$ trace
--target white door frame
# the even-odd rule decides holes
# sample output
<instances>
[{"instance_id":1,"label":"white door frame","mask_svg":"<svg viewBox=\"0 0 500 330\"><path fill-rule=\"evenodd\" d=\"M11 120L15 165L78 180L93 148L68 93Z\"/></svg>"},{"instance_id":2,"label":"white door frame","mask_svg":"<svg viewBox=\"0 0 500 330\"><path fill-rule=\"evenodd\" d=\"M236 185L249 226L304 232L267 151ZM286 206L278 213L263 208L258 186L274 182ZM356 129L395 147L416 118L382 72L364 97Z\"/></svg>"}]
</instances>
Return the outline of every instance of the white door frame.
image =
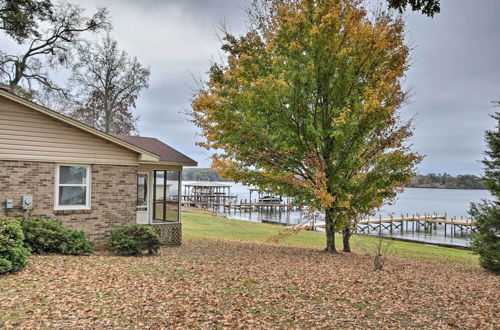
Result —
<instances>
[{"instance_id":1,"label":"white door frame","mask_svg":"<svg viewBox=\"0 0 500 330\"><path fill-rule=\"evenodd\" d=\"M137 172L137 177L138 179L139 175L143 174L147 175L147 187L146 206L146 210L140 211L136 208L136 223L141 224L151 224L152 222L152 208L151 210L152 202L152 179L153 181L152 175L152 171L142 170Z\"/></svg>"}]
</instances>

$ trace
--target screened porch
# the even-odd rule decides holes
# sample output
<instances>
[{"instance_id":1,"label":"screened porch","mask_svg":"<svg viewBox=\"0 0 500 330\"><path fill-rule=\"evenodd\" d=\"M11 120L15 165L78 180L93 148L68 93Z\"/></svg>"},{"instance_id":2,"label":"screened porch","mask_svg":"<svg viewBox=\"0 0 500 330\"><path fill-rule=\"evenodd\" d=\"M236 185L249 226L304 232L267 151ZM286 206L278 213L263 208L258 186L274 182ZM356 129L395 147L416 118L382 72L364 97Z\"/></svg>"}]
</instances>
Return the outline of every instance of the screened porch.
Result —
<instances>
[{"instance_id":1,"label":"screened porch","mask_svg":"<svg viewBox=\"0 0 500 330\"><path fill-rule=\"evenodd\" d=\"M151 224L174 223L180 222L180 211L181 207L180 203L181 181L181 170L142 170L138 172L137 189L137 223L144 224Z\"/></svg>"}]
</instances>

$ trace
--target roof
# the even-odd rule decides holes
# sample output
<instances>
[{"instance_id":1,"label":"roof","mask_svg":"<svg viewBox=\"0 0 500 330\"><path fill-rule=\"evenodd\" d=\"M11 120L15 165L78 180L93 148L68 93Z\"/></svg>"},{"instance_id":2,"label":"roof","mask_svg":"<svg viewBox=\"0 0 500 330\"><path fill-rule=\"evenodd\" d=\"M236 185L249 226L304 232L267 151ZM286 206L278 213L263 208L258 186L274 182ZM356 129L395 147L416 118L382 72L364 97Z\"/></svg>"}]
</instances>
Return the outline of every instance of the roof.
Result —
<instances>
[{"instance_id":1,"label":"roof","mask_svg":"<svg viewBox=\"0 0 500 330\"><path fill-rule=\"evenodd\" d=\"M32 102L15 94L3 85L0 85L0 95L12 101L49 116L71 126L76 127L89 133L127 149L137 152L140 156L140 160L145 160L155 162L159 161L159 155L155 154L155 153L137 146L126 141L118 138L110 134L105 133L62 114Z\"/></svg>"},{"instance_id":2,"label":"roof","mask_svg":"<svg viewBox=\"0 0 500 330\"><path fill-rule=\"evenodd\" d=\"M160 162L175 163L180 163L187 166L197 166L197 162L166 144L159 140L155 138L149 137L133 136L127 135L113 135L116 137L133 145L146 150L159 156L160 158Z\"/></svg>"},{"instance_id":3,"label":"roof","mask_svg":"<svg viewBox=\"0 0 500 330\"><path fill-rule=\"evenodd\" d=\"M31 109L39 112L70 125L78 128L96 136L120 146L138 153L140 162L149 163L166 163L170 165L197 166L197 162L158 140L154 138L134 136L108 134L55 111L42 106L14 94L11 89L0 83L0 95L10 100L23 105Z\"/></svg>"}]
</instances>

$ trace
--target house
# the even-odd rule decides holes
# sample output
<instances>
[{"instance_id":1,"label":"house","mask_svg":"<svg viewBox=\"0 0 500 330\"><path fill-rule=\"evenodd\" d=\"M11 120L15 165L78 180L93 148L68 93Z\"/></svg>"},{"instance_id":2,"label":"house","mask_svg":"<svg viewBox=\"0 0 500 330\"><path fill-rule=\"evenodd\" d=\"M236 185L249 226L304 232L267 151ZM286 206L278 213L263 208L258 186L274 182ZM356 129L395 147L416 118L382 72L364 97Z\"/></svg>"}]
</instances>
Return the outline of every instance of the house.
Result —
<instances>
[{"instance_id":1,"label":"house","mask_svg":"<svg viewBox=\"0 0 500 330\"><path fill-rule=\"evenodd\" d=\"M197 162L155 138L106 134L70 118L17 96L4 88L0 88L0 216L18 216L24 214L62 219L64 226L84 231L98 246L105 243L111 229L117 226L135 223L151 225L156 228L165 244L176 245L181 244L181 226L180 201L182 166L196 166Z\"/></svg>"}]
</instances>

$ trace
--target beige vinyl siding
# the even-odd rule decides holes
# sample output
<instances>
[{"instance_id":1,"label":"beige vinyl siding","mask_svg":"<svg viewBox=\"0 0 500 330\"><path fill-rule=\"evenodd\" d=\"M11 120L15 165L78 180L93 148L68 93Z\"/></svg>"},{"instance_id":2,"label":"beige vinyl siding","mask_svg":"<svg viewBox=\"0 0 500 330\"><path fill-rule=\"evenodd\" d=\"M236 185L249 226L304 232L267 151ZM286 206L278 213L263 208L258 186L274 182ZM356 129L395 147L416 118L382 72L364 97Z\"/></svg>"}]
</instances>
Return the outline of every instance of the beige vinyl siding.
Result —
<instances>
[{"instance_id":1,"label":"beige vinyl siding","mask_svg":"<svg viewBox=\"0 0 500 330\"><path fill-rule=\"evenodd\" d=\"M24 160L54 162L104 164L127 165L137 165L139 154L74 127L5 98L0 97L0 159L9 160Z\"/></svg>"}]
</instances>

